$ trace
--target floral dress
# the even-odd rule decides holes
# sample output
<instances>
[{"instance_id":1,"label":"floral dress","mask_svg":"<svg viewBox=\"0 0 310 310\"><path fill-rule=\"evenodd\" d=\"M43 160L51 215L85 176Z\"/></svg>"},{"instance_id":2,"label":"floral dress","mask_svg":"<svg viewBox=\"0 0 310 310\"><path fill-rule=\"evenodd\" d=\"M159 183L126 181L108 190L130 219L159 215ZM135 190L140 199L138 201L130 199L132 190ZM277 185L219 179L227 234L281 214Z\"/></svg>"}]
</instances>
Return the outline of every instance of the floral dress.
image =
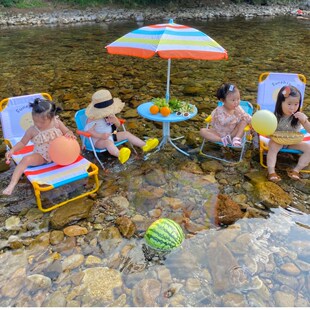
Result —
<instances>
[{"instance_id":1,"label":"floral dress","mask_svg":"<svg viewBox=\"0 0 310 310\"><path fill-rule=\"evenodd\" d=\"M213 110L211 114L212 118L211 124L214 130L222 137L232 133L236 126L242 121L246 121L248 125L251 121L251 116L244 111L240 106L236 107L233 114L231 114L227 113L224 107L220 106Z\"/></svg>"}]
</instances>

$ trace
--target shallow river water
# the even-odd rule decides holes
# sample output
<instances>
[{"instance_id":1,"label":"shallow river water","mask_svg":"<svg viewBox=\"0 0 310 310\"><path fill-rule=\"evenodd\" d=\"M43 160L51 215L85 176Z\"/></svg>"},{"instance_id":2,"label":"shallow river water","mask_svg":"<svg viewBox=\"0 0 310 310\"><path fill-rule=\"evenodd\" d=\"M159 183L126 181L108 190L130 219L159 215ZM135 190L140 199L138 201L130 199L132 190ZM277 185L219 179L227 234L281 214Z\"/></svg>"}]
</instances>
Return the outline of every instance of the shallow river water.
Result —
<instances>
[{"instance_id":1,"label":"shallow river water","mask_svg":"<svg viewBox=\"0 0 310 310\"><path fill-rule=\"evenodd\" d=\"M63 233L63 227L53 227L51 214L43 214L36 209L31 187L26 181L20 181L18 195L7 198L1 197L0 260L0 306L240 306L310 306L310 215L294 208L271 208L264 217L246 216L230 226L220 227L215 224L215 199L226 183L226 195L233 186L247 193L242 198L233 191L244 204L253 205L251 186L242 182L240 172L231 167L219 178L220 184L214 181L214 174L207 175L191 170L193 163L201 163L199 158L187 158L176 152L164 150L146 161L132 158L126 166L115 165L115 159L107 158L110 175L102 173L103 185L93 207L84 219L75 223L87 229L87 233L77 236L69 236ZM165 94L167 61L156 57L148 60L110 55L103 49L107 44L139 26L135 23L114 23L110 24L87 24L76 26L1 29L0 48L0 98L39 92L49 92L57 103L63 106L62 118L70 127L75 128L73 116L76 111L87 106L93 92L101 88L106 88L127 103L123 114L131 131L141 136L161 136L161 126L145 120L137 115L136 108L140 103ZM228 51L229 60L215 62L180 60L171 61L171 95L197 104L198 114L192 121L172 125L173 134L186 136L180 143L186 144L190 133L198 134L204 118L215 106L214 92L222 82L231 81L239 86L243 98L255 105L258 77L260 73L267 71L304 73L310 80L310 21L290 17L218 19L209 21L176 21L199 29L213 38ZM146 227L158 217L170 217L181 223L187 237L181 246L170 253L158 253L147 250L142 237ZM115 224L119 215L130 218L136 225L135 235L129 238L122 237ZM3 188L12 172L13 167L1 175ZM310 102L307 89L305 99L305 110L309 112ZM303 194L302 200L309 208L309 195ZM199 141L193 142L192 149L198 146Z\"/></svg>"}]
</instances>

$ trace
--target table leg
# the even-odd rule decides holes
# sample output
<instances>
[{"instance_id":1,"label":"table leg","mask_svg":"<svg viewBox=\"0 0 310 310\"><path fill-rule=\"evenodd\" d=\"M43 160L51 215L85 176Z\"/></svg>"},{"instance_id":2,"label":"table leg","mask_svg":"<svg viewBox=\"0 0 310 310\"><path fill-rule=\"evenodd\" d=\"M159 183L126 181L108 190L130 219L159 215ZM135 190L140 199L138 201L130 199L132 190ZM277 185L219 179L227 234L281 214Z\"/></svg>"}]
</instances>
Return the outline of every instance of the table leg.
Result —
<instances>
[{"instance_id":1,"label":"table leg","mask_svg":"<svg viewBox=\"0 0 310 310\"><path fill-rule=\"evenodd\" d=\"M176 140L181 138L181 137L173 139L171 139L170 134L170 122L164 122L163 125L163 137L157 149L157 151L159 150L168 142L176 149L183 154L187 156L191 156L188 153L182 150L178 147L176 145L172 140Z\"/></svg>"}]
</instances>

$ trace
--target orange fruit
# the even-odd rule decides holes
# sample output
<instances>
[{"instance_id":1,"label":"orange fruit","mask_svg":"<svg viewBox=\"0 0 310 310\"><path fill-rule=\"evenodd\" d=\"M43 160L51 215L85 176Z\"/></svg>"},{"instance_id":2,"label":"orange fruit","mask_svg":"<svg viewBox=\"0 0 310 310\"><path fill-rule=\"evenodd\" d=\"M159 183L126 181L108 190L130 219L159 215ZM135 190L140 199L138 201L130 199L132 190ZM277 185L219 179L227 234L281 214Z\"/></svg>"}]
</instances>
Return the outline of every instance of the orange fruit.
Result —
<instances>
[{"instance_id":1,"label":"orange fruit","mask_svg":"<svg viewBox=\"0 0 310 310\"><path fill-rule=\"evenodd\" d=\"M159 111L159 107L156 105L152 105L150 108L150 113L153 114L157 114Z\"/></svg>"},{"instance_id":2,"label":"orange fruit","mask_svg":"<svg viewBox=\"0 0 310 310\"><path fill-rule=\"evenodd\" d=\"M161 112L162 116L165 116L166 117L170 115L171 111L169 107L165 106L160 109L160 114Z\"/></svg>"}]
</instances>

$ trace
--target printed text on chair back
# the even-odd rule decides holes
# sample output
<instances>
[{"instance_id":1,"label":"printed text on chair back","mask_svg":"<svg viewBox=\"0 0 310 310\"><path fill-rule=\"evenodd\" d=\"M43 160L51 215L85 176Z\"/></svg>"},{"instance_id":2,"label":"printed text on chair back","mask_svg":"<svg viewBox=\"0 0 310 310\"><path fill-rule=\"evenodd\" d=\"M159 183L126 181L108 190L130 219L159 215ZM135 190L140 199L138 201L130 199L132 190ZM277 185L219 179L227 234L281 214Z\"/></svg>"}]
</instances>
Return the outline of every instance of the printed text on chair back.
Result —
<instances>
[{"instance_id":1,"label":"printed text on chair back","mask_svg":"<svg viewBox=\"0 0 310 310\"><path fill-rule=\"evenodd\" d=\"M258 103L261 109L266 109L272 112L274 112L277 96L280 90L283 86L290 85L294 86L299 89L302 95L302 102L303 102L306 83L306 78L302 74L290 73L280 73L269 72L265 73L262 73L259 78L258 91L257 103Z\"/></svg>"},{"instance_id":2,"label":"printed text on chair back","mask_svg":"<svg viewBox=\"0 0 310 310\"><path fill-rule=\"evenodd\" d=\"M45 98L40 94L34 94L30 95L9 98L7 105L1 113L1 121L3 133L3 137L8 140L14 145L22 138L25 132L29 127L33 125L33 122L31 113L32 109L29 105L29 103L34 101L37 98Z\"/></svg>"}]
</instances>

